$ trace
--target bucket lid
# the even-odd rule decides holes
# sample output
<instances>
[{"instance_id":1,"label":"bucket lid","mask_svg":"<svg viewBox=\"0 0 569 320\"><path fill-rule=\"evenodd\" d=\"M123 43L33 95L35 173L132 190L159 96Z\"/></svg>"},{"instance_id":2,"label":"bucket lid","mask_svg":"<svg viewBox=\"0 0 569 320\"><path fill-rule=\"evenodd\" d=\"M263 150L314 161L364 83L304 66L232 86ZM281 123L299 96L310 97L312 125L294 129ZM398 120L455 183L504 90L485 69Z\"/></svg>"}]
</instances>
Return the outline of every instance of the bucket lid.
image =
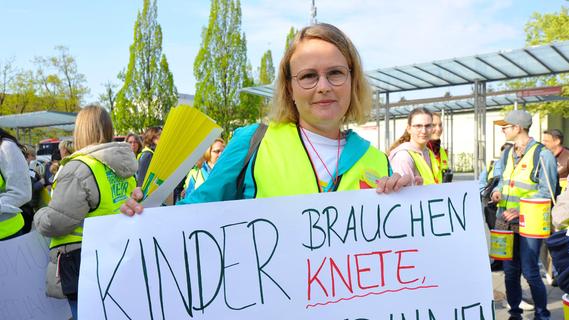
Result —
<instances>
[{"instance_id":1,"label":"bucket lid","mask_svg":"<svg viewBox=\"0 0 569 320\"><path fill-rule=\"evenodd\" d=\"M546 198L521 198L520 201L521 202L539 204L548 204L550 203L550 199Z\"/></svg>"},{"instance_id":2,"label":"bucket lid","mask_svg":"<svg viewBox=\"0 0 569 320\"><path fill-rule=\"evenodd\" d=\"M512 234L515 232L511 230L498 230L492 229L494 230L490 230L490 233L499 234Z\"/></svg>"}]
</instances>

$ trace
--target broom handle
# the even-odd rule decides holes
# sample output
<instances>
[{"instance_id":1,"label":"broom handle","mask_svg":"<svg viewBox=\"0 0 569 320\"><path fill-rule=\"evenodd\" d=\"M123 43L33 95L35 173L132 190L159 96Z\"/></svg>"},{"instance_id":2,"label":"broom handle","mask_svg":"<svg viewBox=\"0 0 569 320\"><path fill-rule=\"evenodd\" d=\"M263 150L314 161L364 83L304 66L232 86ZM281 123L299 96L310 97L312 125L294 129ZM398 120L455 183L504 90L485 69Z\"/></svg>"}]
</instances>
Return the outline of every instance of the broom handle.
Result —
<instances>
[{"instance_id":1,"label":"broom handle","mask_svg":"<svg viewBox=\"0 0 569 320\"><path fill-rule=\"evenodd\" d=\"M554 194L551 186L551 182L548 175L543 158L540 155L540 160L542 167L544 171L547 182L548 187L551 197L554 206L555 204L556 206L556 202Z\"/></svg>"}]
</instances>

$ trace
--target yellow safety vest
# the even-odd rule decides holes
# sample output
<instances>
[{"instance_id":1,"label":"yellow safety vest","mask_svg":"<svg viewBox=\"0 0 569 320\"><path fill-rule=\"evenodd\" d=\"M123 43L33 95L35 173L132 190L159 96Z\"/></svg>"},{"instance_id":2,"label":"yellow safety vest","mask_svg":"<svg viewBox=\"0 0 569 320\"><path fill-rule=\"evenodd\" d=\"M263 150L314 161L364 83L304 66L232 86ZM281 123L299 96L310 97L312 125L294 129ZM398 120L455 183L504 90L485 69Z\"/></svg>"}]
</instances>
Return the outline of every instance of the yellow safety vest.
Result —
<instances>
[{"instance_id":1,"label":"yellow safety vest","mask_svg":"<svg viewBox=\"0 0 569 320\"><path fill-rule=\"evenodd\" d=\"M253 163L253 175L256 187L256 198L265 198L269 197L319 193L320 189L318 179L302 141L296 124L281 124L271 123L268 128L259 146L256 157ZM339 171L338 183L333 191L354 190L368 188L376 188L376 180L389 175L388 156L370 145L361 158L350 168L346 172Z\"/></svg>"},{"instance_id":2,"label":"yellow safety vest","mask_svg":"<svg viewBox=\"0 0 569 320\"><path fill-rule=\"evenodd\" d=\"M98 187L100 197L98 206L87 214L86 218L115 214L119 213L120 206L128 197L137 185L134 177L126 178L119 177L114 171L104 164L91 156L81 155L73 155L70 160L77 160L86 164L92 171ZM50 248L73 243L79 243L82 241L83 227L79 226L68 235L57 237L53 237L51 241Z\"/></svg>"},{"instance_id":3,"label":"yellow safety vest","mask_svg":"<svg viewBox=\"0 0 569 320\"><path fill-rule=\"evenodd\" d=\"M440 169L441 173L442 172L449 169L448 156L444 148L442 146L440 147L438 165Z\"/></svg>"},{"instance_id":4,"label":"yellow safety vest","mask_svg":"<svg viewBox=\"0 0 569 320\"><path fill-rule=\"evenodd\" d=\"M436 158L431 150L427 148L431 164L430 168L428 164L421 153L411 150L407 150L412 158L417 169L419 173L423 180L423 185L438 184L442 183L442 171L439 169Z\"/></svg>"},{"instance_id":5,"label":"yellow safety vest","mask_svg":"<svg viewBox=\"0 0 569 320\"><path fill-rule=\"evenodd\" d=\"M24 220L21 211L17 213L1 213L0 218L5 220L0 221L0 240L6 238L15 234L23 228L24 224ZM0 193L6 192L6 184L4 178L0 172Z\"/></svg>"},{"instance_id":6,"label":"yellow safety vest","mask_svg":"<svg viewBox=\"0 0 569 320\"><path fill-rule=\"evenodd\" d=\"M493 177L494 176L495 162L490 162L489 166L488 164L489 171L487 173L487 181L489 182Z\"/></svg>"},{"instance_id":7,"label":"yellow safety vest","mask_svg":"<svg viewBox=\"0 0 569 320\"><path fill-rule=\"evenodd\" d=\"M502 186L502 199L497 206L507 209L513 208L515 209L519 209L519 203L521 198L530 198L538 193L538 183L534 182L531 177L534 167L534 154L538 145L537 142L526 152L516 166L514 163L514 150L510 150L502 176L503 185Z\"/></svg>"},{"instance_id":8,"label":"yellow safety vest","mask_svg":"<svg viewBox=\"0 0 569 320\"><path fill-rule=\"evenodd\" d=\"M194 190L198 188L205 180L201 171L201 168L195 167L190 170L190 171L187 176L184 185L184 190L188 189L191 178L194 178L195 183L194 184Z\"/></svg>"},{"instance_id":9,"label":"yellow safety vest","mask_svg":"<svg viewBox=\"0 0 569 320\"><path fill-rule=\"evenodd\" d=\"M138 161L144 152L150 152L153 156L154 152L155 151L150 148L146 146L142 149L142 151L137 155L137 159Z\"/></svg>"}]
</instances>

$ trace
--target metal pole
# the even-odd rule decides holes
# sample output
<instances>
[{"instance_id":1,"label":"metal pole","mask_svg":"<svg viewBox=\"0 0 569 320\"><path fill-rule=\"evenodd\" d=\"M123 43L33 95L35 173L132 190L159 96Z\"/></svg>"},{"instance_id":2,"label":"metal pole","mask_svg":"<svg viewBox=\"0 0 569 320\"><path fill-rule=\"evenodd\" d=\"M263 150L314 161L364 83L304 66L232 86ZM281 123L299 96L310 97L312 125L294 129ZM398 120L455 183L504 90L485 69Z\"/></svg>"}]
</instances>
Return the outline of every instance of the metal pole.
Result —
<instances>
[{"instance_id":1,"label":"metal pole","mask_svg":"<svg viewBox=\"0 0 569 320\"><path fill-rule=\"evenodd\" d=\"M474 178L478 177L482 167L485 163L485 146L486 132L485 128L486 118L486 83L483 81L476 80L474 84L474 107L475 129L474 164L473 162Z\"/></svg>"},{"instance_id":2,"label":"metal pole","mask_svg":"<svg viewBox=\"0 0 569 320\"><path fill-rule=\"evenodd\" d=\"M377 148L380 149L380 95L379 91L377 91L375 92L375 96L376 114L377 134Z\"/></svg>"},{"instance_id":3,"label":"metal pole","mask_svg":"<svg viewBox=\"0 0 569 320\"><path fill-rule=\"evenodd\" d=\"M387 150L389 146L390 137L389 126L389 119L390 115L389 108L390 108L389 103L390 105L389 98L389 92L386 92L385 111L385 116L384 120L385 124L385 129L384 146L384 150Z\"/></svg>"},{"instance_id":4,"label":"metal pole","mask_svg":"<svg viewBox=\"0 0 569 320\"><path fill-rule=\"evenodd\" d=\"M450 139L450 146L449 150L450 156L450 166L454 171L454 140L452 139ZM452 109L450 109L450 137L454 137L454 113Z\"/></svg>"}]
</instances>

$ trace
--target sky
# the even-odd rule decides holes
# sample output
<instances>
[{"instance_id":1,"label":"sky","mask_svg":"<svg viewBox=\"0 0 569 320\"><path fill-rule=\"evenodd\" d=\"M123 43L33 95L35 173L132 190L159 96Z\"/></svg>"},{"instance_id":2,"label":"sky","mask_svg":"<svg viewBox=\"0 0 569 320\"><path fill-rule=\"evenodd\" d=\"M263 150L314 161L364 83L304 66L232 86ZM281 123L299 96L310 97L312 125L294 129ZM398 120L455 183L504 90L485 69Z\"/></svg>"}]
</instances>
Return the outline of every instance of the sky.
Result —
<instances>
[{"instance_id":1,"label":"sky","mask_svg":"<svg viewBox=\"0 0 569 320\"><path fill-rule=\"evenodd\" d=\"M556 12L563 6L569 6L567 0L317 0L317 21L335 24L352 39L362 58L365 70L383 67L392 67L519 48L525 45L524 26L530 19L533 12L545 13ZM30 0L21 1L0 0L0 64L13 57L16 68L33 69L32 59L37 56L48 56L56 54L54 46L65 45L76 59L79 72L85 74L90 92L85 99L86 103L96 101L106 82L120 83L116 76L122 70L127 68L137 11L142 10L143 0L60 0L56 1ZM167 58L179 93L194 94L193 62L201 43L201 30L208 24L210 0L158 0L158 20L163 30L163 52ZM298 29L310 23L311 0L241 0L242 12L242 30L247 37L248 58L254 69L258 68L262 54L270 48L276 68L283 53L285 38L291 26ZM457 89L446 89L454 94Z\"/></svg>"}]
</instances>

